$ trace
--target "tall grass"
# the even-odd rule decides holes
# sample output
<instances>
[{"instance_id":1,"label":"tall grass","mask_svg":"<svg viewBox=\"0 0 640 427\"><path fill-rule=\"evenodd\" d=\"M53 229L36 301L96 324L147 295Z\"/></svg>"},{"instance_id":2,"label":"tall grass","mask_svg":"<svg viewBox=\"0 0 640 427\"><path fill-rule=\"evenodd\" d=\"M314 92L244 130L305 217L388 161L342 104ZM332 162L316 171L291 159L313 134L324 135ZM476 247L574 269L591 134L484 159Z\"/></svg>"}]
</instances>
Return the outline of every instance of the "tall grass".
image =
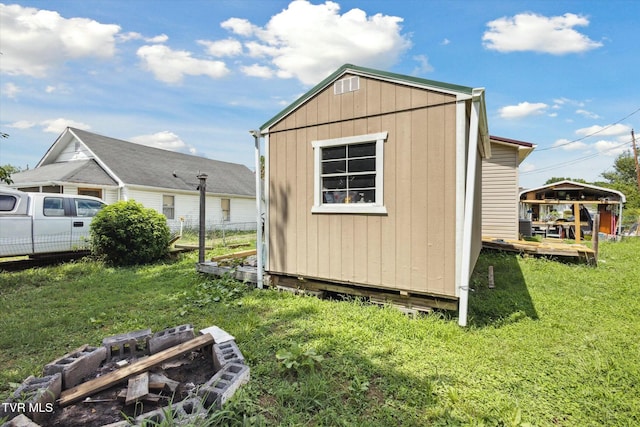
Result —
<instances>
[{"instance_id":1,"label":"tall grass","mask_svg":"<svg viewBox=\"0 0 640 427\"><path fill-rule=\"evenodd\" d=\"M459 328L454 313L436 313L411 319L392 308L371 305L359 299L323 300L267 290L260 291L227 279L216 279L194 272L195 253L176 261L144 267L115 269L90 261L0 275L0 397L28 375L40 375L43 365L84 343L99 345L104 336L148 327L156 330L188 322L200 329L215 324L233 334L251 369L251 381L238 391L230 403L210 420L213 425L442 426L472 425L501 426L627 426L640 424L640 321L640 267L638 261L640 239L615 243L601 242L601 260L597 267L495 253L483 253L473 275L469 328ZM286 370L276 357L277 351L297 346L323 356L313 369ZM494 266L496 289L487 288L487 266Z\"/></svg>"}]
</instances>

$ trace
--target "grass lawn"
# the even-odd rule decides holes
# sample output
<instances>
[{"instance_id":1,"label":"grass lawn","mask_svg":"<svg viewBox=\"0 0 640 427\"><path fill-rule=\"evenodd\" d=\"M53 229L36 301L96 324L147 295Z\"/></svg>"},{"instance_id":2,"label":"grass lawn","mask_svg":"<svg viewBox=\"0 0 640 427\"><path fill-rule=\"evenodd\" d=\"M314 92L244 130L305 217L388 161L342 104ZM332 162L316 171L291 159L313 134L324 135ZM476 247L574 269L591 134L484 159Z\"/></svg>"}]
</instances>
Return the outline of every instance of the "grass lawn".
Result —
<instances>
[{"instance_id":1,"label":"grass lawn","mask_svg":"<svg viewBox=\"0 0 640 427\"><path fill-rule=\"evenodd\" d=\"M268 290L259 291L230 280L212 278L195 272L195 252L172 262L134 268L112 268L90 261L12 273L0 273L0 402L5 401L13 386L29 375L40 375L44 364L83 344L100 345L102 337L148 327L154 331L190 322L198 329L216 324L234 336L251 369L251 381L237 392L231 402L211 421L212 425L411 426L640 426L640 238L616 243L600 242L600 264L595 267L494 253L483 253L475 270L470 297L470 327L459 328L455 314L441 313L411 318L391 308L381 308L356 300L322 300ZM323 357L314 369L285 370L275 356L285 350L295 352L297 346ZM487 266L494 265L496 289L487 289ZM310 361L309 357L298 355L298 361Z\"/></svg>"}]
</instances>

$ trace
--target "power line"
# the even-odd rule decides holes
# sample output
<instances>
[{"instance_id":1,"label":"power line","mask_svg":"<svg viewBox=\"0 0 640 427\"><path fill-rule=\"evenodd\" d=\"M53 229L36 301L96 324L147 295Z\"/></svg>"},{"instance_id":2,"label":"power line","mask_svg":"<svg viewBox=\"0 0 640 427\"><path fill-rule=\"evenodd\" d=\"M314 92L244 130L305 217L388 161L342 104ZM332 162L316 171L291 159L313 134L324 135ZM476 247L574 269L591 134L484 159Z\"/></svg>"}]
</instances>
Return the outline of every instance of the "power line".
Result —
<instances>
[{"instance_id":1,"label":"power line","mask_svg":"<svg viewBox=\"0 0 640 427\"><path fill-rule=\"evenodd\" d=\"M560 144L545 148L540 148L536 149L536 152L545 151L563 147L570 144L581 141L585 139L596 135L618 124L632 116L640 112L640 107L634 111L623 118L600 129L590 134L588 134L580 138L576 139Z\"/></svg>"},{"instance_id":2,"label":"power line","mask_svg":"<svg viewBox=\"0 0 640 427\"><path fill-rule=\"evenodd\" d=\"M579 162L597 157L604 153L615 150L628 144L632 141L630 140L623 143L614 146L602 151L578 158L571 160L559 163L530 171L526 171L520 172L520 175L534 174L539 173L545 172L563 167L574 164Z\"/></svg>"}]
</instances>

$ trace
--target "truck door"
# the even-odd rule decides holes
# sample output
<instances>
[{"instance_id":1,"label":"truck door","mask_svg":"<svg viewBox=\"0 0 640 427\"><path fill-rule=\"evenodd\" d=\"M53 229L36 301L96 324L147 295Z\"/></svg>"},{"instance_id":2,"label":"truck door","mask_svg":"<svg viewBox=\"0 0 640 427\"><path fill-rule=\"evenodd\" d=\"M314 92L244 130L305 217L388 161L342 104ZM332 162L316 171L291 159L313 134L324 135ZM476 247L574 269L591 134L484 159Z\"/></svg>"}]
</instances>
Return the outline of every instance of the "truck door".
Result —
<instances>
[{"instance_id":1,"label":"truck door","mask_svg":"<svg viewBox=\"0 0 640 427\"><path fill-rule=\"evenodd\" d=\"M33 237L35 254L55 252L62 252L71 250L71 226L70 207L65 198L53 195L44 197L41 206L35 206L34 215Z\"/></svg>"},{"instance_id":2,"label":"truck door","mask_svg":"<svg viewBox=\"0 0 640 427\"><path fill-rule=\"evenodd\" d=\"M99 201L86 198L78 197L72 199L72 205L71 209L72 217L71 243L74 250L90 250L90 224L93 218L97 213L105 204Z\"/></svg>"}]
</instances>

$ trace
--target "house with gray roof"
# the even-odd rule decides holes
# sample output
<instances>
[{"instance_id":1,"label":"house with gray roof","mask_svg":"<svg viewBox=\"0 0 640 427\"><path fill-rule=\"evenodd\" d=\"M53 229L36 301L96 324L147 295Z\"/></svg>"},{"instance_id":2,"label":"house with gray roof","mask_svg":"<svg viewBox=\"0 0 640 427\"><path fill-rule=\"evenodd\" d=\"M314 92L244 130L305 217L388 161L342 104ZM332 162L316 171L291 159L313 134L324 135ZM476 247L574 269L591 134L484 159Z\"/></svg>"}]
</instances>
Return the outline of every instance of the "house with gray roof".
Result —
<instances>
[{"instance_id":1,"label":"house with gray roof","mask_svg":"<svg viewBox=\"0 0 640 427\"><path fill-rule=\"evenodd\" d=\"M188 226L197 226L199 218L199 181L197 177L201 172L207 175L206 224L239 223L255 223L255 177L253 172L244 165L210 159L141 145L69 127L59 136L34 169L12 174L12 187L27 191L88 195L99 197L108 203L124 200L134 200L165 215L171 228L178 228L182 224Z\"/></svg>"}]
</instances>

